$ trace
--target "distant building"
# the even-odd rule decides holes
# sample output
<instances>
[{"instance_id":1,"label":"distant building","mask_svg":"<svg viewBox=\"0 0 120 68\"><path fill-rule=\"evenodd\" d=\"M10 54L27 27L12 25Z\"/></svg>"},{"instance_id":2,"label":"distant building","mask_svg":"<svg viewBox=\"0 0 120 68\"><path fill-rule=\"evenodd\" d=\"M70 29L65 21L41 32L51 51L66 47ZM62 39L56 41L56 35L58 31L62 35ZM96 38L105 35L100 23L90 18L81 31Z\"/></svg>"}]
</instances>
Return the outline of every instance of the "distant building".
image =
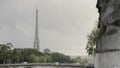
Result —
<instances>
[{"instance_id":1,"label":"distant building","mask_svg":"<svg viewBox=\"0 0 120 68\"><path fill-rule=\"evenodd\" d=\"M0 44L0 48L4 45L6 45L8 49L14 49L13 45L10 43L3 43L5 44Z\"/></svg>"}]
</instances>

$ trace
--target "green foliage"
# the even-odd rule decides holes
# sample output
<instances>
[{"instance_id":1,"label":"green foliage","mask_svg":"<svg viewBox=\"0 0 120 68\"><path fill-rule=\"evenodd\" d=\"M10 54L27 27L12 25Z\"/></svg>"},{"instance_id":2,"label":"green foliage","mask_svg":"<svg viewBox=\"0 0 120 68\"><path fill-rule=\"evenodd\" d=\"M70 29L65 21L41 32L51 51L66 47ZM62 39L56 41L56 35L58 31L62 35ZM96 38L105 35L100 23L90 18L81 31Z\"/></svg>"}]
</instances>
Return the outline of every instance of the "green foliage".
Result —
<instances>
[{"instance_id":1,"label":"green foliage","mask_svg":"<svg viewBox=\"0 0 120 68\"><path fill-rule=\"evenodd\" d=\"M58 53L54 52L53 54L52 52L52 62L57 62L64 63L68 62L69 64L71 61L70 57L63 54Z\"/></svg>"},{"instance_id":2,"label":"green foliage","mask_svg":"<svg viewBox=\"0 0 120 68\"><path fill-rule=\"evenodd\" d=\"M6 45L3 45L0 49L0 64L7 63L21 63L25 62L32 63L52 63L56 62L63 63L78 63L76 62L80 63L84 63L86 62L84 59L84 61L80 59L82 58L78 57L75 59L71 59L70 56L65 55L61 53L55 52L51 52L50 49L45 49L44 52L41 52L35 49L29 48L20 49L20 48L9 49Z\"/></svg>"},{"instance_id":3,"label":"green foliage","mask_svg":"<svg viewBox=\"0 0 120 68\"><path fill-rule=\"evenodd\" d=\"M90 34L89 36L88 34L88 40L86 48L87 52L90 56L93 56L95 52L96 48L96 43L97 43L100 32L100 30L99 29L95 27Z\"/></svg>"},{"instance_id":4,"label":"green foliage","mask_svg":"<svg viewBox=\"0 0 120 68\"><path fill-rule=\"evenodd\" d=\"M81 59L82 61L81 57L77 57L73 59L72 58L73 62L81 63Z\"/></svg>"},{"instance_id":5,"label":"green foliage","mask_svg":"<svg viewBox=\"0 0 120 68\"><path fill-rule=\"evenodd\" d=\"M6 60L8 57L9 56L7 46L3 44L3 45L0 50L0 56L1 54L0 59L1 61L0 62L5 63L8 61Z\"/></svg>"},{"instance_id":6,"label":"green foliage","mask_svg":"<svg viewBox=\"0 0 120 68\"><path fill-rule=\"evenodd\" d=\"M25 62L32 63L50 63L55 62L66 63L70 63L71 62L71 58L70 57L63 54L54 52L52 53L49 49L45 49L43 53L35 49L29 48L22 49L18 48L10 49L5 45L3 45L0 49L0 64L7 63L21 63Z\"/></svg>"}]
</instances>

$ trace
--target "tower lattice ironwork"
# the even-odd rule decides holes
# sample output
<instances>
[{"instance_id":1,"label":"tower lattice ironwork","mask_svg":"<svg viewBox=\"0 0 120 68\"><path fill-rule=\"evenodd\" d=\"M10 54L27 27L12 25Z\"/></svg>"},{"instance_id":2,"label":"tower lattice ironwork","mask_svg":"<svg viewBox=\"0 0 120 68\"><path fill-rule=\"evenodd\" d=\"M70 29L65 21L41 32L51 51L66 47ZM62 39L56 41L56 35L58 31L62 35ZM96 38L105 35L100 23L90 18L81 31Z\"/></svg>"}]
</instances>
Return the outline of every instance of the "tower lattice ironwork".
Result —
<instances>
[{"instance_id":1,"label":"tower lattice ironwork","mask_svg":"<svg viewBox=\"0 0 120 68\"><path fill-rule=\"evenodd\" d=\"M38 25L38 9L36 9L36 19L35 32L35 36L34 43L34 47L32 48L39 50L40 49L39 44L39 38Z\"/></svg>"}]
</instances>

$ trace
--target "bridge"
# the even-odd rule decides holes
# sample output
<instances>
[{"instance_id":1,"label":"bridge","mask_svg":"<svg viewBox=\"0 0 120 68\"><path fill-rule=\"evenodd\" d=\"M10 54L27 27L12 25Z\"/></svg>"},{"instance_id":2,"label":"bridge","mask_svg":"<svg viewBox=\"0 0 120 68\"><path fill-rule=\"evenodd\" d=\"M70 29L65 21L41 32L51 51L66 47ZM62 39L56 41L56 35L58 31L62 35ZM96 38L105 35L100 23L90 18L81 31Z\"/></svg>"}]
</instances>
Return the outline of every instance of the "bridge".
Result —
<instances>
[{"instance_id":1,"label":"bridge","mask_svg":"<svg viewBox=\"0 0 120 68\"><path fill-rule=\"evenodd\" d=\"M25 67L30 67L34 66L32 67L37 66L47 66L60 67L73 67L77 68L75 67L84 68L94 68L94 66L92 65L88 65L74 64L70 64L56 63L29 63L27 64L0 64L0 67L20 67L27 66Z\"/></svg>"}]
</instances>

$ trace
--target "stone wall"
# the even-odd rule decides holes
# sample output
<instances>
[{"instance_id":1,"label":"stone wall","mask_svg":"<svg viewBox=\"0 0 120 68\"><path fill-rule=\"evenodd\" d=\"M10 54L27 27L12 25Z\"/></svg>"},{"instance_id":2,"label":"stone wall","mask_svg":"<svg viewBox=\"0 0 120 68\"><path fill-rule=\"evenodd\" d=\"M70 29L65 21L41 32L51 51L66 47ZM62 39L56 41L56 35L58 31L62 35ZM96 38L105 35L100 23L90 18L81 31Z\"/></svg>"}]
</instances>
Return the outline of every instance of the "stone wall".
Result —
<instances>
[{"instance_id":1,"label":"stone wall","mask_svg":"<svg viewBox=\"0 0 120 68\"><path fill-rule=\"evenodd\" d=\"M98 0L97 5L98 10L99 14L99 20L98 29L99 27L101 31L99 39L97 43L97 49L95 59L96 59L95 64L95 68L120 68L120 0Z\"/></svg>"},{"instance_id":2,"label":"stone wall","mask_svg":"<svg viewBox=\"0 0 120 68\"><path fill-rule=\"evenodd\" d=\"M108 50L114 50L118 49L116 50L120 49L120 45L119 47L120 43L120 0L98 0L97 5L98 10L100 15L99 16L99 24L98 26L101 30L100 38L99 39L97 47L98 45L98 51L103 51L105 50L106 52L106 48Z\"/></svg>"}]
</instances>

